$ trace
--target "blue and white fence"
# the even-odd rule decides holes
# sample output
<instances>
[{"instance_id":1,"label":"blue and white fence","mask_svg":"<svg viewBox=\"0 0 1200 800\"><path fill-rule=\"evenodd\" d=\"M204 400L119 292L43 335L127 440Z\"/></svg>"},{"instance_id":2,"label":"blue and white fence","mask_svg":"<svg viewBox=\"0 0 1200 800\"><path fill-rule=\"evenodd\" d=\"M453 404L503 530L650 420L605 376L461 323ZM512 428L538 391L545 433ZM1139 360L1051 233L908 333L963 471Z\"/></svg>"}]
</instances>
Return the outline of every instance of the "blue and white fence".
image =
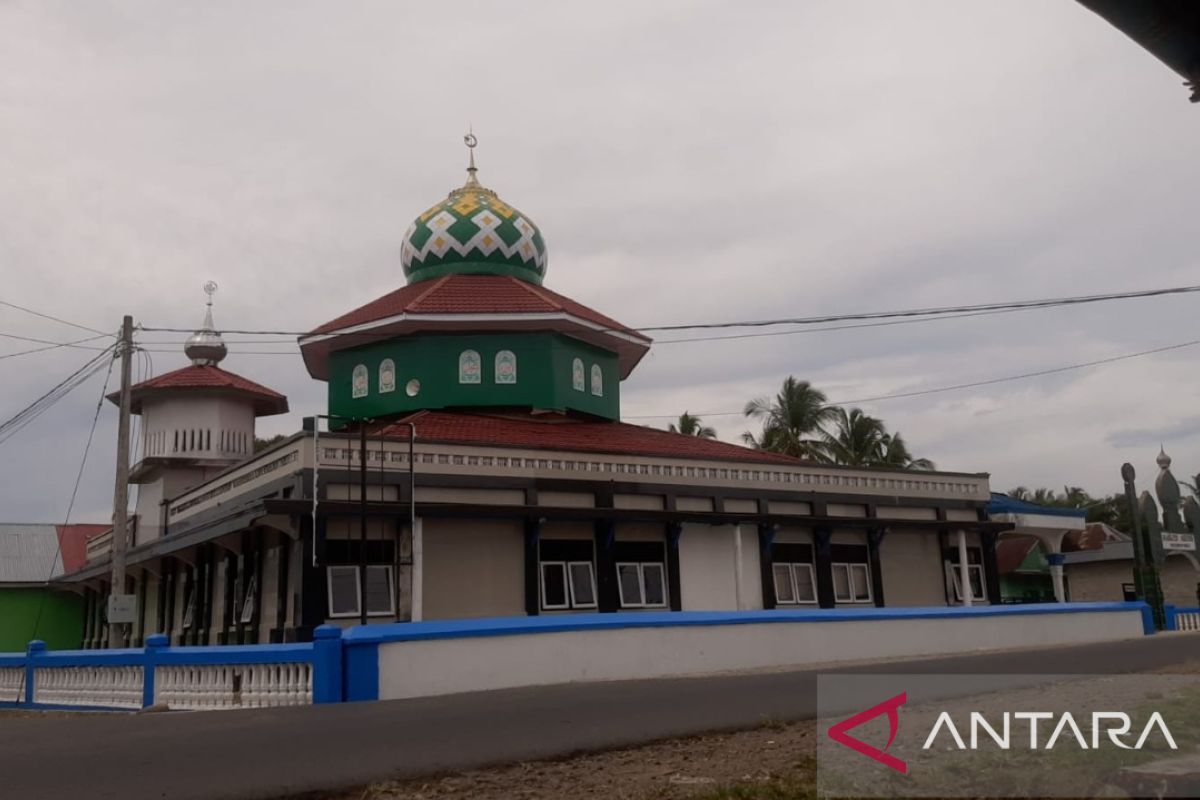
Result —
<instances>
[{"instance_id":1,"label":"blue and white fence","mask_svg":"<svg viewBox=\"0 0 1200 800\"><path fill-rule=\"evenodd\" d=\"M1165 609L1166 629L1172 631L1191 631L1200 632L1200 607L1182 607L1167 605Z\"/></svg>"},{"instance_id":2,"label":"blue and white fence","mask_svg":"<svg viewBox=\"0 0 1200 800\"><path fill-rule=\"evenodd\" d=\"M149 636L145 648L50 652L41 641L31 642L25 654L0 654L0 707L12 707L114 710L134 710L161 704L173 709L204 710L288 706L341 701L342 697L342 662L341 631L335 626L318 627L313 643L196 647L168 647L165 635Z\"/></svg>"},{"instance_id":3,"label":"blue and white fence","mask_svg":"<svg viewBox=\"0 0 1200 800\"><path fill-rule=\"evenodd\" d=\"M25 654L0 655L0 707L133 710L158 704L174 709L208 710L286 706L427 696L459 692L586 681L658 678L751 669L813 667L837 662L976 652L1006 648L1107 641L1154 633L1153 619L1145 602L960 607L813 609L723 612L635 612L455 620L358 626L344 632L335 626L317 627L314 642L276 645L168 647L165 636L151 636L141 649L48 652L42 642L33 642ZM1200 609L1168 609L1169 626L1200 631Z\"/></svg>"}]
</instances>

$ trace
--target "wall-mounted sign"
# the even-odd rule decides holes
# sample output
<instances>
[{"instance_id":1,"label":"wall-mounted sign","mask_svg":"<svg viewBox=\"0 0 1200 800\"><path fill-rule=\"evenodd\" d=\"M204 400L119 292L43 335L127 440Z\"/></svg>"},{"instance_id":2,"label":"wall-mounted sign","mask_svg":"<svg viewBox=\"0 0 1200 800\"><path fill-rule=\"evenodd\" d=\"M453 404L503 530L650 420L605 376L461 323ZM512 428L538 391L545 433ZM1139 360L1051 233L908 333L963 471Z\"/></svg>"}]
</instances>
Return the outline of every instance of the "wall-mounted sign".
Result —
<instances>
[{"instance_id":1,"label":"wall-mounted sign","mask_svg":"<svg viewBox=\"0 0 1200 800\"><path fill-rule=\"evenodd\" d=\"M135 621L137 600L136 595L126 594L122 595L110 595L108 599L107 614L107 621L111 624L131 624Z\"/></svg>"},{"instance_id":2,"label":"wall-mounted sign","mask_svg":"<svg viewBox=\"0 0 1200 800\"><path fill-rule=\"evenodd\" d=\"M1162 539L1163 549L1173 551L1196 551L1195 535L1187 533L1178 533L1162 532Z\"/></svg>"}]
</instances>

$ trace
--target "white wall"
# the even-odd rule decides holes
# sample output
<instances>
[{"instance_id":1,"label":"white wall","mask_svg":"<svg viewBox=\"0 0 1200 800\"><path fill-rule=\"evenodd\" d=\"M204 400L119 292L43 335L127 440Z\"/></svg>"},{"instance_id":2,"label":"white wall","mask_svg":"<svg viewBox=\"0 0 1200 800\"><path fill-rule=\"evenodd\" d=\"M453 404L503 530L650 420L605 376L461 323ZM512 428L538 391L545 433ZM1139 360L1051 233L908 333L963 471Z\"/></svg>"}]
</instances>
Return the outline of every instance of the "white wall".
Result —
<instances>
[{"instance_id":1,"label":"white wall","mask_svg":"<svg viewBox=\"0 0 1200 800\"><path fill-rule=\"evenodd\" d=\"M715 673L721 671L804 666L831 662L918 656L1126 639L1143 636L1140 610L1123 611L1023 614L984 616L961 613L956 617L897 620L866 620L657 627L492 636L383 643L379 645L379 700L505 688L587 681L638 679Z\"/></svg>"},{"instance_id":2,"label":"white wall","mask_svg":"<svg viewBox=\"0 0 1200 800\"><path fill-rule=\"evenodd\" d=\"M727 610L736 608L736 596L734 558L734 525L715 526L685 523L679 540L681 604L684 611L711 610ZM743 547L743 562L748 558Z\"/></svg>"}]
</instances>

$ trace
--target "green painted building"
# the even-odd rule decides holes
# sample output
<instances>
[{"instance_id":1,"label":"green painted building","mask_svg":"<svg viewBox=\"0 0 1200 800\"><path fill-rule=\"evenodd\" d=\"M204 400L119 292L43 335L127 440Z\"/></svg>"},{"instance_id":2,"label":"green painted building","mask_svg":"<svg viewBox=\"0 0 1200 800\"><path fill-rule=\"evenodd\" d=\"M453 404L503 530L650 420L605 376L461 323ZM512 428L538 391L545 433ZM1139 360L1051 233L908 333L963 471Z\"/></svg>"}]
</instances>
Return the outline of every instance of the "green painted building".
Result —
<instances>
[{"instance_id":1,"label":"green painted building","mask_svg":"<svg viewBox=\"0 0 1200 800\"><path fill-rule=\"evenodd\" d=\"M105 525L4 524L0 525L0 652L24 651L32 639L44 640L51 649L75 649L81 646L84 621L84 605L82 595L78 592L49 587L49 582L66 572L78 569L86 562L86 538L109 529Z\"/></svg>"},{"instance_id":2,"label":"green painted building","mask_svg":"<svg viewBox=\"0 0 1200 800\"><path fill-rule=\"evenodd\" d=\"M328 409L332 417L353 420L385 420L424 410L477 410L530 412L615 421L620 417L620 384L649 349L650 339L581 304L541 286L547 269L547 245L534 221L477 181L472 150L467 182L418 216L404 234L400 257L408 285L336 319L301 339L300 344L310 374L328 383Z\"/></svg>"}]
</instances>

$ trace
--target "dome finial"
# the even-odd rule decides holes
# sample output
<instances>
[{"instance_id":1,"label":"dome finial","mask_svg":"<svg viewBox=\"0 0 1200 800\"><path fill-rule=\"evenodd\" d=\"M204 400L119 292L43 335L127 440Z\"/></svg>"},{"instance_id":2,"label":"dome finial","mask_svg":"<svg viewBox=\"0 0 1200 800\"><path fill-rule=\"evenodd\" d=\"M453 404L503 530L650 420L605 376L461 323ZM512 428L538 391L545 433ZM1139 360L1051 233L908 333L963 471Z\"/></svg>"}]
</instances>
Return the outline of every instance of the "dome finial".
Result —
<instances>
[{"instance_id":1,"label":"dome finial","mask_svg":"<svg viewBox=\"0 0 1200 800\"><path fill-rule=\"evenodd\" d=\"M185 353L192 361L195 366L216 366L227 355L227 349L220 334L215 330L212 314L212 306L213 296L219 287L215 281L209 280L202 286L207 297L205 318L201 329L196 331L185 343Z\"/></svg>"},{"instance_id":2,"label":"dome finial","mask_svg":"<svg viewBox=\"0 0 1200 800\"><path fill-rule=\"evenodd\" d=\"M468 174L468 178L465 186L472 187L477 187L479 184L476 175L477 170L474 158L474 149L477 145L477 138L473 133L473 128L469 124L468 133L462 138L469 151L469 165L467 169Z\"/></svg>"},{"instance_id":3,"label":"dome finial","mask_svg":"<svg viewBox=\"0 0 1200 800\"><path fill-rule=\"evenodd\" d=\"M1156 462L1160 468L1164 470L1169 469L1172 461L1169 455L1165 454L1165 449L1160 442L1160 454L1156 457Z\"/></svg>"}]
</instances>

